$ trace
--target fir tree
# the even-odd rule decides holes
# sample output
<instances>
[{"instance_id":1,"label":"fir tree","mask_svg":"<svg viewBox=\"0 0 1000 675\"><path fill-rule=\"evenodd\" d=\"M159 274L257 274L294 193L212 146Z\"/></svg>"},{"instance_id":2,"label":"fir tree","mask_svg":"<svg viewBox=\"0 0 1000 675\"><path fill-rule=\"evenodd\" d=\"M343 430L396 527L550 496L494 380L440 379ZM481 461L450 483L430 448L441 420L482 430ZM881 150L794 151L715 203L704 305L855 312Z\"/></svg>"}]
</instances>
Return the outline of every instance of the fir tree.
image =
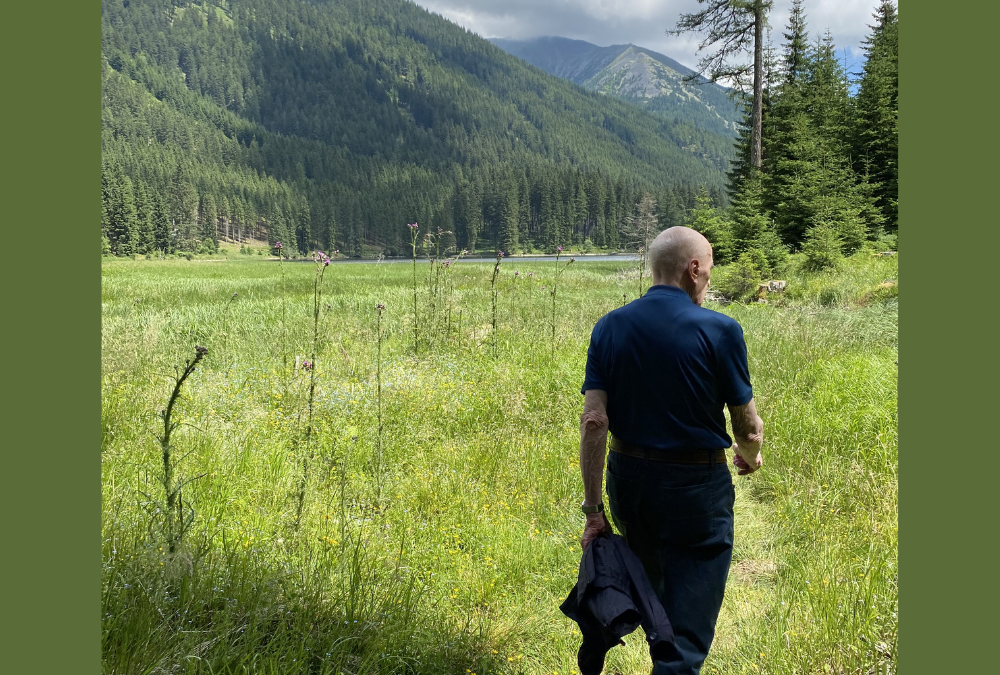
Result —
<instances>
[{"instance_id":1,"label":"fir tree","mask_svg":"<svg viewBox=\"0 0 1000 675\"><path fill-rule=\"evenodd\" d=\"M131 181L125 174L120 165L116 165L112 170L111 181L111 197L108 210L108 238L112 254L119 256L131 256L136 253L138 241L138 222L134 199L134 189Z\"/></svg>"},{"instance_id":2,"label":"fir tree","mask_svg":"<svg viewBox=\"0 0 1000 675\"><path fill-rule=\"evenodd\" d=\"M687 226L701 233L711 243L713 250L713 260L716 265L725 265L732 260L734 242L730 224L713 205L711 199L703 187L697 198L696 207L692 209L688 217Z\"/></svg>"},{"instance_id":3,"label":"fir tree","mask_svg":"<svg viewBox=\"0 0 1000 675\"><path fill-rule=\"evenodd\" d=\"M883 0L874 14L877 23L871 27L872 32L863 43L867 56L855 103L854 149L856 166L859 173L867 173L875 187L876 204L884 216L887 230L898 230L898 18L895 3Z\"/></svg>"},{"instance_id":4,"label":"fir tree","mask_svg":"<svg viewBox=\"0 0 1000 675\"><path fill-rule=\"evenodd\" d=\"M155 247L154 233L155 225L155 205L145 183L141 180L135 180L134 185L134 199L136 211L137 228L136 253L148 254L153 252Z\"/></svg>"}]
</instances>

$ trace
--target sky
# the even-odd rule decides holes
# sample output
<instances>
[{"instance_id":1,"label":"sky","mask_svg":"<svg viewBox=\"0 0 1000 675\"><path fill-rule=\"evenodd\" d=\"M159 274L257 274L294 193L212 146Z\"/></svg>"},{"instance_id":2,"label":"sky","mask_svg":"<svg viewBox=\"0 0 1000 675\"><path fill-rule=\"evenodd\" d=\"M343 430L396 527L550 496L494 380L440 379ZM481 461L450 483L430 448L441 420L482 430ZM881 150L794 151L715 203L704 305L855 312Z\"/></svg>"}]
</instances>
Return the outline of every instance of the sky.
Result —
<instances>
[{"instance_id":1,"label":"sky","mask_svg":"<svg viewBox=\"0 0 1000 675\"><path fill-rule=\"evenodd\" d=\"M675 26L679 14L696 12L700 8L697 0L413 0L418 4L484 37L503 37L521 39L550 35L584 40L601 46L630 43L660 52L690 67L695 67L700 57L697 53L699 39L697 35L667 36L665 31ZM829 29L841 61L846 57L849 71L859 71L865 55L860 45L874 20L872 15L880 0L806 0L804 4L810 41ZM791 0L774 0L774 7L769 17L773 43L779 47L791 7Z\"/></svg>"}]
</instances>

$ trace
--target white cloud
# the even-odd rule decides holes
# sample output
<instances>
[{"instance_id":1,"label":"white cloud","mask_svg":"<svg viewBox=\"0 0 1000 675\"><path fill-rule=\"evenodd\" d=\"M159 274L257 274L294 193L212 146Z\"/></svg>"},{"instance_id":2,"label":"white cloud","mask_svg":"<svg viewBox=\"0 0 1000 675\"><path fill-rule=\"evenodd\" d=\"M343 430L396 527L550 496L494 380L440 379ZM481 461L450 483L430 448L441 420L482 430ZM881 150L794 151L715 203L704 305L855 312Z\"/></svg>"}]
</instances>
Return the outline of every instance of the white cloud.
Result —
<instances>
[{"instance_id":1,"label":"white cloud","mask_svg":"<svg viewBox=\"0 0 1000 675\"><path fill-rule=\"evenodd\" d=\"M664 31L673 27L681 13L698 11L697 0L541 0L415 0L417 4L441 15L484 37L506 37L520 39L549 35L585 40L602 46L631 43L658 51L688 66L694 66L699 58L697 51L699 40L697 35L667 36ZM849 67L853 70L862 58L861 41L868 34L873 12L880 0L807 0L804 6L810 38L814 39L829 29L840 54L847 50ZM792 0L775 0L770 19L773 43L780 45Z\"/></svg>"}]
</instances>

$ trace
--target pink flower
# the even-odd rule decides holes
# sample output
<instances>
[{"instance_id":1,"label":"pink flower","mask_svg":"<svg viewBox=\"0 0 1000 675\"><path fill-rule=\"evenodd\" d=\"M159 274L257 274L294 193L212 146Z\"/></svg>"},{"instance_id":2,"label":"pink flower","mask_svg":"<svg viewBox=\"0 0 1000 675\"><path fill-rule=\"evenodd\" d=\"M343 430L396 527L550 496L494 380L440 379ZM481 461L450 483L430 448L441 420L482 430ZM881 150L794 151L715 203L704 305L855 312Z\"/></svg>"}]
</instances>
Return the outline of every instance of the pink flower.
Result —
<instances>
[{"instance_id":1,"label":"pink flower","mask_svg":"<svg viewBox=\"0 0 1000 675\"><path fill-rule=\"evenodd\" d=\"M558 246L557 249L559 252L563 251L563 247L562 246Z\"/></svg>"}]
</instances>

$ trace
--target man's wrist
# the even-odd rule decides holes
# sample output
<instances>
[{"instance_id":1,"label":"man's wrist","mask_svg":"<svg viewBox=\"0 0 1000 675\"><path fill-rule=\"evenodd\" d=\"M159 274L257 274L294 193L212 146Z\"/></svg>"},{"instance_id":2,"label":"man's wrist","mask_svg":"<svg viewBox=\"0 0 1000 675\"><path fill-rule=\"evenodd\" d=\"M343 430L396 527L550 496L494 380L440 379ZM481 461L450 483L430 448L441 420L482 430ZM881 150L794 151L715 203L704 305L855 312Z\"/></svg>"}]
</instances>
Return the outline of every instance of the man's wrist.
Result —
<instances>
[{"instance_id":1,"label":"man's wrist","mask_svg":"<svg viewBox=\"0 0 1000 675\"><path fill-rule=\"evenodd\" d=\"M581 505L581 509L584 514L596 514L604 512L604 505L602 501L595 503L588 504L587 500L584 500L583 504Z\"/></svg>"}]
</instances>

